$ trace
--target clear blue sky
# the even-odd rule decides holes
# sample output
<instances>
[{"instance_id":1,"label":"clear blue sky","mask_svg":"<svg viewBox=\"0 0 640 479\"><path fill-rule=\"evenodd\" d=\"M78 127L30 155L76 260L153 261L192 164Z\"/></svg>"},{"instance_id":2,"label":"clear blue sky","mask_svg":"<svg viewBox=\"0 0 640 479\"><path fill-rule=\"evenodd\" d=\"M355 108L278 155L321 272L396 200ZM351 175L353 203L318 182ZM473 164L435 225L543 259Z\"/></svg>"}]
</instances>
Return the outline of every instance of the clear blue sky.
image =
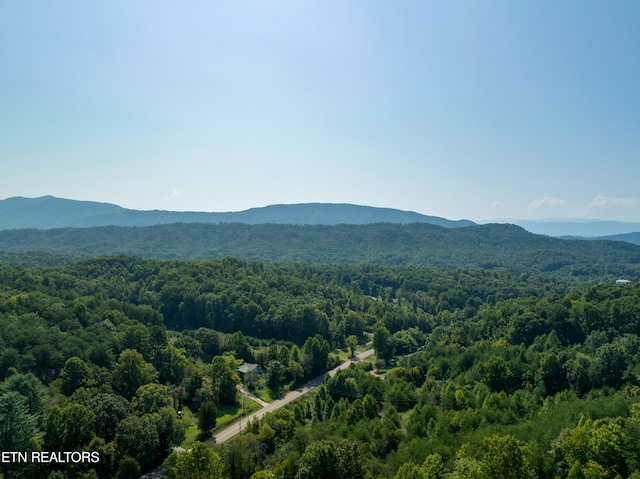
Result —
<instances>
[{"instance_id":1,"label":"clear blue sky","mask_svg":"<svg viewBox=\"0 0 640 479\"><path fill-rule=\"evenodd\" d=\"M206 211L236 211L269 204L315 202L349 203L396 208L455 219L583 217L640 222L640 2L628 0L529 1L406 1L370 0L276 1L50 0L43 2L0 0L0 197L46 195L115 203L128 208Z\"/></svg>"}]
</instances>

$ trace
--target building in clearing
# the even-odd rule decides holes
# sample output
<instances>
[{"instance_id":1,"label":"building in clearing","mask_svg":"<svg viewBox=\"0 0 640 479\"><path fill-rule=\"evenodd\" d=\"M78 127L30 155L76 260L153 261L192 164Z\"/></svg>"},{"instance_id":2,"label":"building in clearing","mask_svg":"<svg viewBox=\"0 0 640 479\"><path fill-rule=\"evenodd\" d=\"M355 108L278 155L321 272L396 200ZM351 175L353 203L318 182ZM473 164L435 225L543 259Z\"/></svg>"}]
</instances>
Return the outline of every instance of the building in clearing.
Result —
<instances>
[{"instance_id":1,"label":"building in clearing","mask_svg":"<svg viewBox=\"0 0 640 479\"><path fill-rule=\"evenodd\" d=\"M630 284L631 282L630 280L622 279L618 279L617 281L616 279L616 284Z\"/></svg>"}]
</instances>

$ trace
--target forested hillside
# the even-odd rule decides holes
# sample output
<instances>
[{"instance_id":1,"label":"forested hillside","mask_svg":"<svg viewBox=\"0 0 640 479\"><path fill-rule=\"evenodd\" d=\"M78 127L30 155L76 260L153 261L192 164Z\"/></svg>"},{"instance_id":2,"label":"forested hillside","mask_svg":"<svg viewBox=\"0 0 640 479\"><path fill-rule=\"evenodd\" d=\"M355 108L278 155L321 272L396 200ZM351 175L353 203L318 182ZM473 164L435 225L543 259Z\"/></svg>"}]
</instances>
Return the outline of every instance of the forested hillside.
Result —
<instances>
[{"instance_id":1,"label":"forested hillside","mask_svg":"<svg viewBox=\"0 0 640 479\"><path fill-rule=\"evenodd\" d=\"M381 223L368 225L302 226L297 225L193 224L176 224L137 228L114 227L0 231L0 251L7 253L28 251L91 257L95 256L121 254L160 259L212 259L232 256L247 261L337 263L367 263L393 265L417 264L447 268L471 267L575 276L584 279L594 279L610 275L640 280L640 246L622 242L565 240L530 234L517 226L500 224L454 228L445 228L427 224L413 224L403 225Z\"/></svg>"},{"instance_id":2,"label":"forested hillside","mask_svg":"<svg viewBox=\"0 0 640 479\"><path fill-rule=\"evenodd\" d=\"M622 477L640 477L640 361L640 289L637 284L583 283L576 278L480 269L443 269L422 266L344 265L248 262L231 258L202 261L166 261L121 256L90 259L57 268L0 265L0 450L50 453L73 451L98 452L99 462L1 463L0 472L7 478L133 477L162 463L167 477L290 478L332 477L367 478ZM245 387L266 399L319 374L371 339L376 357L337 373L312 395L249 425L249 432L223 444L203 445L218 423L243 414L249 400L238 401L236 366L242 361L259 363L265 373L245 379ZM170 452L175 445L185 445L191 452ZM177 410L193 415L193 419L178 419Z\"/></svg>"}]
</instances>

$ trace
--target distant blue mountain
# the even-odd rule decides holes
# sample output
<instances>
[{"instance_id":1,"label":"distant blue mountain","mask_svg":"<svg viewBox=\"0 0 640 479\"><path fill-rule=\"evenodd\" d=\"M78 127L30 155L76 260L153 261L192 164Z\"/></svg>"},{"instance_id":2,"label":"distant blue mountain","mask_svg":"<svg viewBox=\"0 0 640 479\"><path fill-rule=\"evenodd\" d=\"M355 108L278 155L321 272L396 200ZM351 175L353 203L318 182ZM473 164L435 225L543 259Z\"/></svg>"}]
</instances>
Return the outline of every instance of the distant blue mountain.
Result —
<instances>
[{"instance_id":1,"label":"distant blue mountain","mask_svg":"<svg viewBox=\"0 0 640 479\"><path fill-rule=\"evenodd\" d=\"M180 212L156 210L146 211L126 209L113 204L96 202L71 200L49 196L35 198L14 197L0 200L0 230L33 228L38 229L47 229L71 227L124 226L149 226L176 223L224 223L323 225L389 223L403 224L416 223L426 223L449 228L469 226L476 224L467 220L454 221L434 216L423 215L415 212L348 204L307 203L303 204L275 205L235 212Z\"/></svg>"},{"instance_id":2,"label":"distant blue mountain","mask_svg":"<svg viewBox=\"0 0 640 479\"><path fill-rule=\"evenodd\" d=\"M615 239L607 237L614 235L622 235L631 233L640 232L640 223L611 221L589 220L568 220L511 220L499 221L515 224L534 234L539 234L556 237L581 237L591 239Z\"/></svg>"}]
</instances>

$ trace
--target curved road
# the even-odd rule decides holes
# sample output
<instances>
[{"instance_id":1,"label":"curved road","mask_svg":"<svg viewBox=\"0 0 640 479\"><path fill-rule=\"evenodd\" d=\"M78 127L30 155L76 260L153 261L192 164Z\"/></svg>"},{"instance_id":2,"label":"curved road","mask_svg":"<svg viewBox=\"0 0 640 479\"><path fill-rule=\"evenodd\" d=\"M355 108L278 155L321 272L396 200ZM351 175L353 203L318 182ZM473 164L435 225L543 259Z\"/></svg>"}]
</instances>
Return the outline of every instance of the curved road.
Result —
<instances>
[{"instance_id":1,"label":"curved road","mask_svg":"<svg viewBox=\"0 0 640 479\"><path fill-rule=\"evenodd\" d=\"M261 409L243 418L239 423L235 423L218 433L214 438L217 443L221 443L226 441L242 431L250 420L256 418L260 419L267 413L274 411L297 399L314 388L323 383L325 373L300 387L290 392L280 399L268 404ZM337 367L328 372L332 377L340 369L345 369L352 363L362 360L374 354L374 349L369 349L342 363Z\"/></svg>"}]
</instances>

